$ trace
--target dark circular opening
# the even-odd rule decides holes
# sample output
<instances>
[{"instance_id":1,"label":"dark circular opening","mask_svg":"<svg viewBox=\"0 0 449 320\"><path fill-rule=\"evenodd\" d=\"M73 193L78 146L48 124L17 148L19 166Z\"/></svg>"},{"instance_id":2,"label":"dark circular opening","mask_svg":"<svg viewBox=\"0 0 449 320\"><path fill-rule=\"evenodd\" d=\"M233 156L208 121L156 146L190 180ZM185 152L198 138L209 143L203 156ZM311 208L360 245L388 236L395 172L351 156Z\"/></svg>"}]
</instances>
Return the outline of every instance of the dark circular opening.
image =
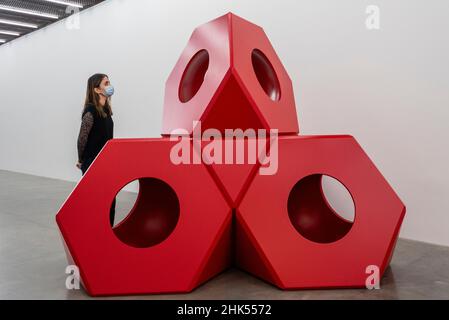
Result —
<instances>
[{"instance_id":1,"label":"dark circular opening","mask_svg":"<svg viewBox=\"0 0 449 320\"><path fill-rule=\"evenodd\" d=\"M185 103L191 100L196 94L199 90L204 80L204 78L209 66L209 55L207 51L203 49L196 53L189 62L182 76L179 88L179 98L182 103Z\"/></svg>"},{"instance_id":2,"label":"dark circular opening","mask_svg":"<svg viewBox=\"0 0 449 320\"><path fill-rule=\"evenodd\" d=\"M291 190L288 200L288 212L291 223L302 236L311 241L319 243L331 243L342 239L350 230L354 221L354 216L351 217L351 212L345 212L346 219L338 212L332 208L329 202L329 197L326 197L322 185L322 177L334 179L337 184L341 186L339 191L340 195L340 201L350 202L350 206L346 205L346 208L355 207L351 196L346 187L337 180L331 177L318 174L314 174L301 179ZM341 196L342 189L348 195Z\"/></svg>"},{"instance_id":3,"label":"dark circular opening","mask_svg":"<svg viewBox=\"0 0 449 320\"><path fill-rule=\"evenodd\" d=\"M252 63L254 71L261 86L269 98L274 101L279 101L281 97L281 93L280 84L278 78L274 69L272 65L268 59L263 52L255 48L252 53Z\"/></svg>"},{"instance_id":4,"label":"dark circular opening","mask_svg":"<svg viewBox=\"0 0 449 320\"><path fill-rule=\"evenodd\" d=\"M179 219L180 209L178 197L175 192L167 183L155 178L141 178L139 181L139 191L136 202L129 213L123 221L113 228L113 232L123 243L136 248L146 248L157 245L169 237L175 228Z\"/></svg>"}]
</instances>

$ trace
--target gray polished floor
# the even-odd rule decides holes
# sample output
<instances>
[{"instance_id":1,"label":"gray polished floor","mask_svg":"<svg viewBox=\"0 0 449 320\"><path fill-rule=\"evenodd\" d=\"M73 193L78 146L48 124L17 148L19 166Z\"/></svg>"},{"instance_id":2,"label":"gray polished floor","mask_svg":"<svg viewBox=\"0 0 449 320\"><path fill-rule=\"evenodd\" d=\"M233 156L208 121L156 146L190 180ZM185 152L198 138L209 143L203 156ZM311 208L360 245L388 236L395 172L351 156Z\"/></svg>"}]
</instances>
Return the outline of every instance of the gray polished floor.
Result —
<instances>
[{"instance_id":1,"label":"gray polished floor","mask_svg":"<svg viewBox=\"0 0 449 320\"><path fill-rule=\"evenodd\" d=\"M66 275L65 270L67 264L55 221L55 214L74 187L75 183L0 170L0 299L92 299L82 290L67 290L65 286ZM380 290L358 290L360 289L282 291L241 271L234 269L225 272L189 294L185 295L159 295L139 296L138 299L449 299L449 248L406 240L399 240L391 265L382 281ZM133 193L122 193L118 199L117 212L125 212L135 196ZM134 299L137 297L119 297L123 299Z\"/></svg>"}]
</instances>

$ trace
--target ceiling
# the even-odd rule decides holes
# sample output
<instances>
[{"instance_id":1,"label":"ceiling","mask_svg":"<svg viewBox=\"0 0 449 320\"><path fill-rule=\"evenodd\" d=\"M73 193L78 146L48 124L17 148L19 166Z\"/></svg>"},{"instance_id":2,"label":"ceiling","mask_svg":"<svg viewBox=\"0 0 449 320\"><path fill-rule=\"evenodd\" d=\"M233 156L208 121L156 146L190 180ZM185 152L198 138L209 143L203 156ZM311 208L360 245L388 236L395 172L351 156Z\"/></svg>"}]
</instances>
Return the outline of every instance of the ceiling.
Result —
<instances>
[{"instance_id":1,"label":"ceiling","mask_svg":"<svg viewBox=\"0 0 449 320\"><path fill-rule=\"evenodd\" d=\"M0 0L0 46L13 40L19 37L39 29L65 18L77 12L84 10L106 0Z\"/></svg>"}]
</instances>

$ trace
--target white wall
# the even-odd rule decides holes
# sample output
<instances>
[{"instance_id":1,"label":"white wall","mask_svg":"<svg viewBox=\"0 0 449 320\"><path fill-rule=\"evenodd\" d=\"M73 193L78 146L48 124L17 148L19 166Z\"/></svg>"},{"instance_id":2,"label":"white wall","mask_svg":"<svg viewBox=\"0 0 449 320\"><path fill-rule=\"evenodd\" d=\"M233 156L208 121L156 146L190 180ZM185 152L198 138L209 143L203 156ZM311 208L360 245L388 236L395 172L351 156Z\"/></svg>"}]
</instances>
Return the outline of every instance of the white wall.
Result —
<instances>
[{"instance_id":1,"label":"white wall","mask_svg":"<svg viewBox=\"0 0 449 320\"><path fill-rule=\"evenodd\" d=\"M449 1L409 1L401 0L301 1L157 0L111 0L81 13L81 30L67 30L64 21L55 24L0 47L0 169L4 169L69 180L79 180L80 172L75 168L77 135L86 82L89 75L96 72L108 73L116 89L113 104L115 115L116 137L154 137L160 134L164 83L195 26L231 11L264 27L294 82L302 132L308 134L352 133L358 139L409 208L400 236L449 246L449 176L448 172L449 66ZM381 8L381 30L368 31L365 26L365 9L370 3Z\"/></svg>"}]
</instances>

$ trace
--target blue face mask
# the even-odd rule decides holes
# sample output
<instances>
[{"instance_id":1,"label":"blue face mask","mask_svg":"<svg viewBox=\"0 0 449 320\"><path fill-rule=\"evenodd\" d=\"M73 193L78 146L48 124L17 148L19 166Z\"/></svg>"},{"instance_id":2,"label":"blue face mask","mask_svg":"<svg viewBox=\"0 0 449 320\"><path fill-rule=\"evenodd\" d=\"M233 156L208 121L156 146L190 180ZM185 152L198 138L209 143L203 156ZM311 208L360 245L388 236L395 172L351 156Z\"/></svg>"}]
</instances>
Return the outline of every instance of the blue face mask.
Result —
<instances>
[{"instance_id":1,"label":"blue face mask","mask_svg":"<svg viewBox=\"0 0 449 320\"><path fill-rule=\"evenodd\" d=\"M111 97L114 93L114 87L112 85L108 85L110 86L105 87L104 91L104 95L107 97Z\"/></svg>"}]
</instances>

